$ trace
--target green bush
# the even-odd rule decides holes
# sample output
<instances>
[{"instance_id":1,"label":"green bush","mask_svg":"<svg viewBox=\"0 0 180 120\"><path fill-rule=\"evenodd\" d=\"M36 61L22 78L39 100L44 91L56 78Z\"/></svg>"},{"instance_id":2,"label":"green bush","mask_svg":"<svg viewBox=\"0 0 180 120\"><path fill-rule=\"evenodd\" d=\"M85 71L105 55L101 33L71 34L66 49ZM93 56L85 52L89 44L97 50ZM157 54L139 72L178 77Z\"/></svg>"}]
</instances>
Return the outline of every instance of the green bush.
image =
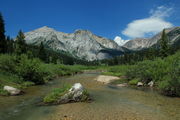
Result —
<instances>
[{"instance_id":1,"label":"green bush","mask_svg":"<svg viewBox=\"0 0 180 120\"><path fill-rule=\"evenodd\" d=\"M137 84L139 81L139 79L132 79L134 80L130 80L128 83L128 84L133 85L137 85Z\"/></svg>"},{"instance_id":2,"label":"green bush","mask_svg":"<svg viewBox=\"0 0 180 120\"><path fill-rule=\"evenodd\" d=\"M42 64L40 60L38 59L27 59L29 58L25 55L21 55L20 60L19 58L19 62L16 68L17 72L18 75L23 78L24 81L30 81L35 83L36 84L42 84L44 83L43 72L42 68L40 67L41 65L39 64Z\"/></svg>"},{"instance_id":3,"label":"green bush","mask_svg":"<svg viewBox=\"0 0 180 120\"><path fill-rule=\"evenodd\" d=\"M161 81L159 81L159 88L160 88L162 93L166 95L173 96L180 96L180 54L177 54L171 57L169 57L165 60L169 65L169 69L167 70L169 70L168 74L165 75Z\"/></svg>"},{"instance_id":4,"label":"green bush","mask_svg":"<svg viewBox=\"0 0 180 120\"><path fill-rule=\"evenodd\" d=\"M16 62L16 57L15 56L11 56L6 54L1 54L0 57L0 70L13 73L15 72L16 64L17 60Z\"/></svg>"},{"instance_id":5,"label":"green bush","mask_svg":"<svg viewBox=\"0 0 180 120\"><path fill-rule=\"evenodd\" d=\"M157 83L158 87L161 91L163 94L171 96L180 96L180 52L178 52L174 55L166 57L168 58L162 59L159 58L153 61L148 60L140 62L135 65L130 67L128 71L127 69L126 75L130 81L131 80L137 78L141 81L146 84L152 80Z\"/></svg>"}]
</instances>

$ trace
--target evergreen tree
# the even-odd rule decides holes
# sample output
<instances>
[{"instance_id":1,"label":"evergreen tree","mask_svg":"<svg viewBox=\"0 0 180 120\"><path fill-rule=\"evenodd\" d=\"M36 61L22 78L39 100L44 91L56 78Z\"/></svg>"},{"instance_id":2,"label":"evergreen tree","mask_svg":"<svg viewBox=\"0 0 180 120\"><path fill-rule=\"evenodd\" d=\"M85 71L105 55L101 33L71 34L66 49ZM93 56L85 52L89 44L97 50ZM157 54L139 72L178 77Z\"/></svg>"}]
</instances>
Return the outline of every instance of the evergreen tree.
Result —
<instances>
[{"instance_id":1,"label":"evergreen tree","mask_svg":"<svg viewBox=\"0 0 180 120\"><path fill-rule=\"evenodd\" d=\"M42 61L47 62L47 55L42 41L39 47L39 52L38 56Z\"/></svg>"},{"instance_id":2,"label":"evergreen tree","mask_svg":"<svg viewBox=\"0 0 180 120\"><path fill-rule=\"evenodd\" d=\"M14 48L13 47L14 43L13 39L11 39L8 35L6 39L7 43L7 53L11 54L12 53L13 53Z\"/></svg>"},{"instance_id":3,"label":"evergreen tree","mask_svg":"<svg viewBox=\"0 0 180 120\"><path fill-rule=\"evenodd\" d=\"M27 49L27 45L26 45L24 33L20 30L16 38L15 45L15 53L18 55L25 53L26 53Z\"/></svg>"},{"instance_id":4,"label":"evergreen tree","mask_svg":"<svg viewBox=\"0 0 180 120\"><path fill-rule=\"evenodd\" d=\"M3 17L1 13L0 14L0 53L6 53L7 51L7 46L5 34L5 27Z\"/></svg>"},{"instance_id":5,"label":"evergreen tree","mask_svg":"<svg viewBox=\"0 0 180 120\"><path fill-rule=\"evenodd\" d=\"M168 56L169 52L169 43L168 38L165 32L165 30L164 28L162 35L162 36L160 40L160 56L163 58Z\"/></svg>"}]
</instances>

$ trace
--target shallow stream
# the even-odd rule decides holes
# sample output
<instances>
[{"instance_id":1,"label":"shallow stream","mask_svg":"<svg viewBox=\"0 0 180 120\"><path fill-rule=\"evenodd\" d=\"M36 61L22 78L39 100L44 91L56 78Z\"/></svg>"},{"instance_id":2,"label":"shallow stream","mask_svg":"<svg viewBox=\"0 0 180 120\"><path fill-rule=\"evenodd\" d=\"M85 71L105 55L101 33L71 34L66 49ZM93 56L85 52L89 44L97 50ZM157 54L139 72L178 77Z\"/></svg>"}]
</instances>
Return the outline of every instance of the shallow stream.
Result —
<instances>
[{"instance_id":1,"label":"shallow stream","mask_svg":"<svg viewBox=\"0 0 180 120\"><path fill-rule=\"evenodd\" d=\"M86 73L68 77L63 77L50 82L46 85L38 86L34 86L25 90L26 94L20 96L16 96L6 97L0 96L0 120L180 120L180 98L172 98L163 96L154 91L149 89L139 90L131 88L122 87L118 87L111 85L104 85L94 80L99 74L97 73ZM48 93L54 88L60 87L66 83L71 84L79 82L80 83L87 88L91 95L94 100L92 103L75 103L53 106L39 106L37 105L47 93Z\"/></svg>"}]
</instances>

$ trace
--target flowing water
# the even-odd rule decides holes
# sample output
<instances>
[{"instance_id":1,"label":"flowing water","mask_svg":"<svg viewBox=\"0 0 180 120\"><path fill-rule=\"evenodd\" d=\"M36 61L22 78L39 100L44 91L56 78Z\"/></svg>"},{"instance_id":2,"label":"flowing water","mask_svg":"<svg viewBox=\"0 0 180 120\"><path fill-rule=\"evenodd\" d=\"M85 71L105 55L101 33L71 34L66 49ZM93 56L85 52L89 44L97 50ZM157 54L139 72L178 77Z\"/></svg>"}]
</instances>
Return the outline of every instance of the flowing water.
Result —
<instances>
[{"instance_id":1,"label":"flowing water","mask_svg":"<svg viewBox=\"0 0 180 120\"><path fill-rule=\"evenodd\" d=\"M53 81L46 85L38 86L31 87L26 90L26 94L19 96L4 97L0 96L0 120L180 120L180 98L173 98L162 96L150 89L139 90L131 88L120 87L116 87L111 85L104 85L93 80L98 76L98 73L84 73L86 74L81 74L69 77L63 77ZM53 106L39 106L37 105L47 93L48 93L54 88L60 87L66 83L71 84L79 82L88 89L93 99L93 103L75 103Z\"/></svg>"}]
</instances>

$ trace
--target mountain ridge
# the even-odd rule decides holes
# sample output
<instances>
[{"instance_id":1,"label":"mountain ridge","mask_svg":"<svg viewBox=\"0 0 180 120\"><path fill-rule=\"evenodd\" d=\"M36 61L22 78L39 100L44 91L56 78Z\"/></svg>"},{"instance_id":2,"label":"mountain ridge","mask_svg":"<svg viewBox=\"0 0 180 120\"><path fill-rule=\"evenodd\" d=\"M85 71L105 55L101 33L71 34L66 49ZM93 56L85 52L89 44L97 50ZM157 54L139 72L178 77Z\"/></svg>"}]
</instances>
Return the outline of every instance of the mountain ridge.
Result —
<instances>
[{"instance_id":1,"label":"mountain ridge","mask_svg":"<svg viewBox=\"0 0 180 120\"><path fill-rule=\"evenodd\" d=\"M137 38L129 41L122 46L130 50L137 51L144 49L146 49L156 45L157 43L158 45L158 41L161 39L162 31L161 32L157 34L150 38ZM175 42L176 42L180 41L180 27L175 27L171 28L165 29L165 31L170 41L169 41L172 46Z\"/></svg>"},{"instance_id":2,"label":"mountain ridge","mask_svg":"<svg viewBox=\"0 0 180 120\"><path fill-rule=\"evenodd\" d=\"M75 30L75 32L73 33L65 33L57 31L55 29L45 26L40 28L39 28L30 32L25 33L25 38L28 44L31 44L38 45L42 42L48 47L52 49L57 51L59 50L69 52L74 55L87 60L89 61L98 60L109 58L110 58L114 57L108 52L104 52L110 49L115 52L119 52L119 55L123 53L124 51L123 47L117 46L119 45L112 40L102 37L98 36L94 34L88 30Z\"/></svg>"}]
</instances>

